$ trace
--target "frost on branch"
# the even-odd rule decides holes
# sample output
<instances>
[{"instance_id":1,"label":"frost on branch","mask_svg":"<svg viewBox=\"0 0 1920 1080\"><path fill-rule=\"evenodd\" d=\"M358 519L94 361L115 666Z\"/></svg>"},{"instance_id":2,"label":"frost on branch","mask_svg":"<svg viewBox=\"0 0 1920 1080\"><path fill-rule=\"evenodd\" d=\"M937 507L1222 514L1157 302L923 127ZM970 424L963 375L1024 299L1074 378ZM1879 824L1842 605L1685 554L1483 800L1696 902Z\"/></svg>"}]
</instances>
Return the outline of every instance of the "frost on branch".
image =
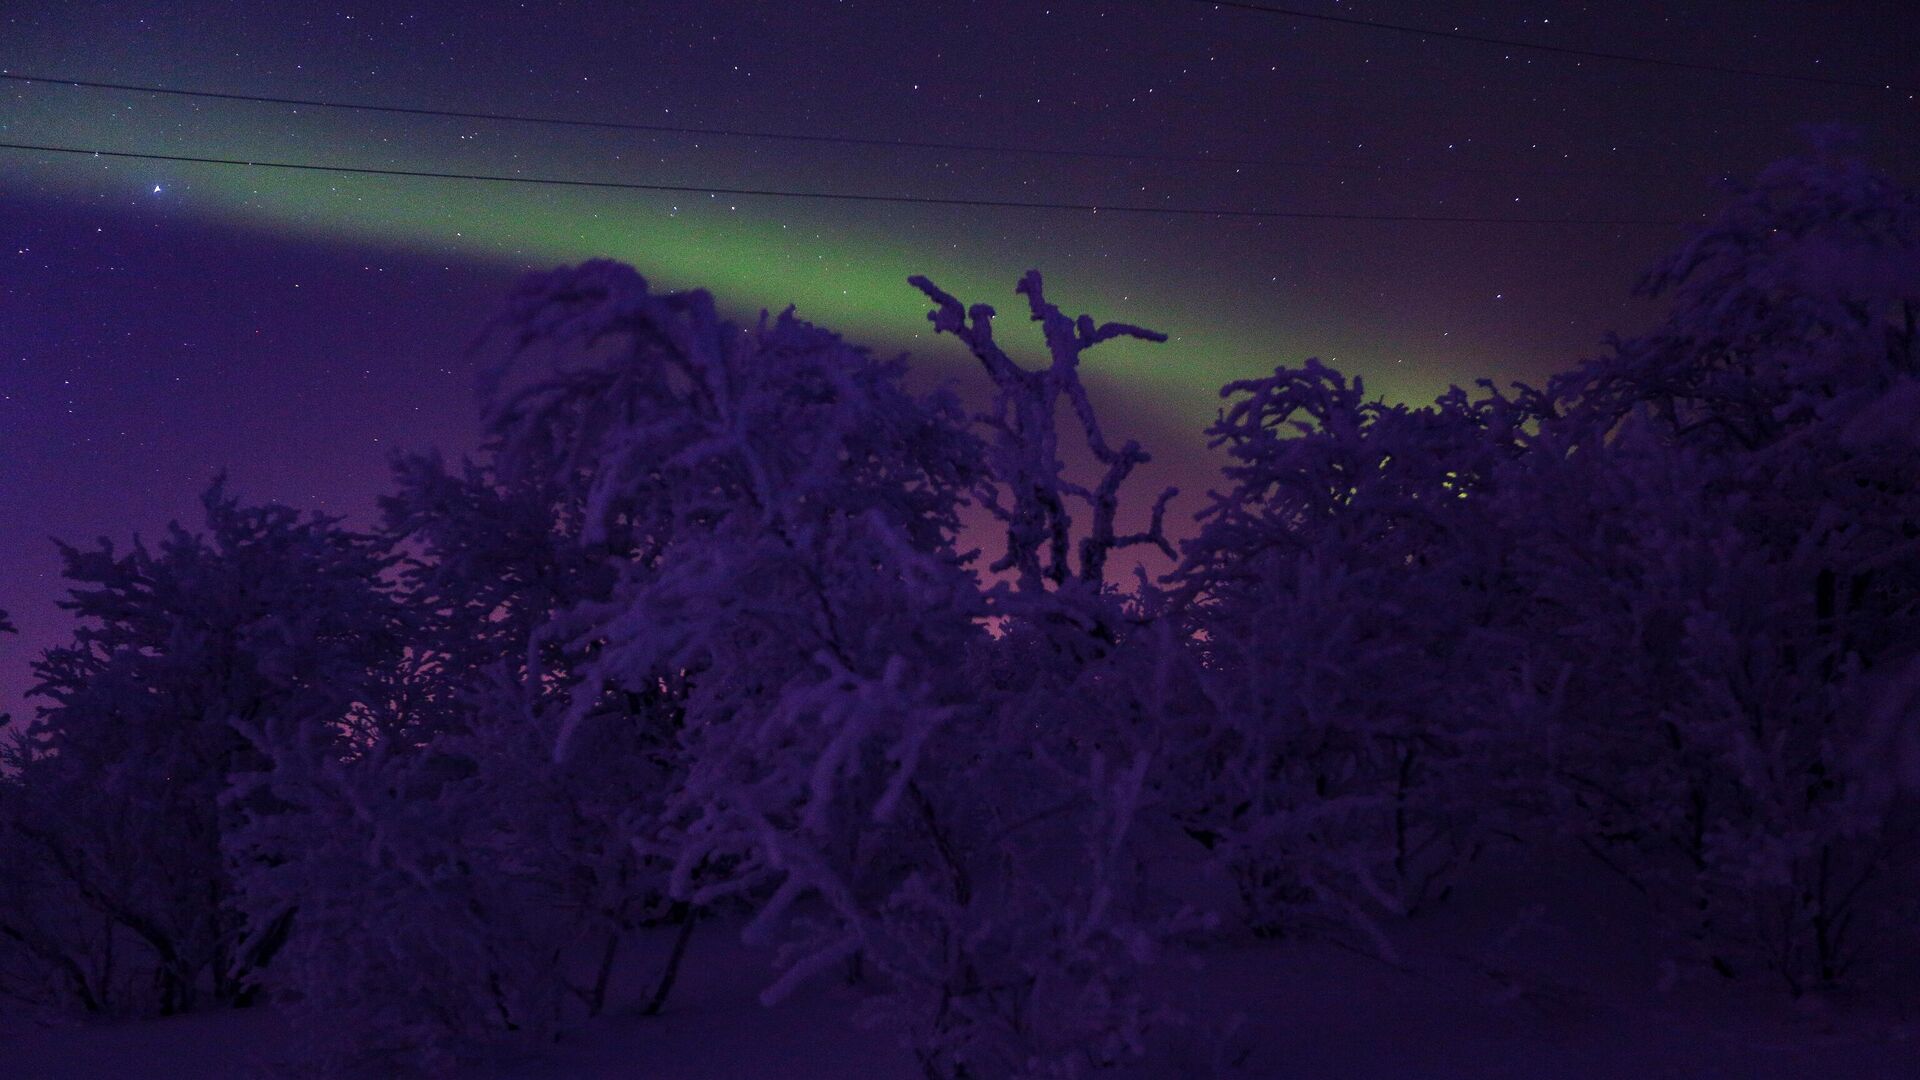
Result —
<instances>
[{"instance_id":1,"label":"frost on branch","mask_svg":"<svg viewBox=\"0 0 1920 1080\"><path fill-rule=\"evenodd\" d=\"M890 1019L934 1076L988 1075L1132 1054L1154 1011L1128 982L1148 930L1130 928L1130 833L1149 756L1133 755L1123 784L1102 766L1080 666L1113 648L1122 605L1101 587L1108 552L1162 536L1116 536L1117 489L1145 452L1107 446L1075 370L1084 348L1135 328L1069 322L1042 299L1037 275L1022 283L1055 354L1050 370L1025 373L991 345L983 315L970 333L999 392L985 444L950 396L913 397L900 387L901 364L880 362L788 314L743 330L721 319L706 294L655 294L631 271L592 264L530 284L509 321L524 342L590 344L595 361L502 396L492 415L501 448L516 460L552 462L544 481L579 491L584 539L627 551L611 593L559 612L533 637L570 672L552 757L572 762L587 731L627 723L604 704L638 692L672 700L678 775L653 826L634 834L635 850L670 864L669 889L695 908L748 907L748 937L781 944L784 962L769 1001L822 972L856 966L875 989L874 1015ZM982 496L1009 527L1009 558L1025 597L986 590L956 539L960 505ZM1051 410L1063 396L1073 405L1106 479L1090 490L1062 478ZM1076 538L1065 505L1075 497L1092 507L1090 529ZM1053 642L1047 661L1018 655L1036 632ZM1059 707L1036 737L1033 705L1043 693ZM1084 852L1085 871L1060 875L1060 852ZM986 676L999 669L1022 672L1011 684ZM985 632L990 617L1008 628L999 639ZM1078 574L1067 568L1077 538Z\"/></svg>"},{"instance_id":2,"label":"frost on branch","mask_svg":"<svg viewBox=\"0 0 1920 1080\"><path fill-rule=\"evenodd\" d=\"M1214 496L1174 578L1191 636L1182 647L1205 704L1175 762L1173 792L1178 820L1236 882L1250 926L1261 934L1334 930L1360 934L1369 948L1392 955L1380 920L1409 913L1445 892L1456 874L1498 831L1498 809L1484 804L1506 781L1474 726L1478 708L1468 674L1510 648L1496 624L1517 598L1500 571L1501 541L1487 523L1502 469L1521 455L1525 433L1540 411L1533 392L1471 399L1458 387L1420 410L1368 399L1362 384L1309 359L1305 366L1223 388L1233 400L1209 433L1228 453L1228 489Z\"/></svg>"},{"instance_id":3,"label":"frost on branch","mask_svg":"<svg viewBox=\"0 0 1920 1080\"><path fill-rule=\"evenodd\" d=\"M1247 945L1179 902L1234 907L1254 934L1327 934L1414 965L1426 944L1399 917L1440 901L1483 848L1518 864L1575 851L1628 882L1663 963L1809 991L1908 988L1920 946L1920 505L1914 470L1919 227L1914 197L1839 155L1775 166L1647 283L1672 315L1538 391L1453 388L1425 408L1388 404L1317 361L1231 385L1210 435L1229 463L1171 577L1124 591L1105 580L1114 550L1166 543L1162 495L1145 533L1118 534L1121 490L1146 454L1103 433L1078 366L1093 344L1148 331L1062 315L1030 274L1020 285L1051 359L1024 369L994 340L991 317L916 277L936 327L970 346L993 392L984 415L903 388L903 370L787 313L736 325L702 292L657 292L628 267L596 262L529 279L494 330L512 351L491 374L484 444L470 461L401 456L379 534L209 493L205 532L64 551L78 628L40 660L37 716L10 728L0 764L0 996L105 1015L273 1000L323 1041L322 1070L455 1070L486 1043L515 1034L530 1044L614 1008L641 970L660 1009L695 926L737 926L777 954L765 1001L838 976L933 1078L1195 1074L1171 1058L1158 961L1196 932ZM1006 535L990 567L959 542L968 501L985 504ZM1062 436L1084 441L1099 476L1073 483Z\"/></svg>"},{"instance_id":4,"label":"frost on branch","mask_svg":"<svg viewBox=\"0 0 1920 1080\"><path fill-rule=\"evenodd\" d=\"M1901 779L1915 719L1901 685L1920 635L1920 516L1910 436L1887 422L1889 404L1908 399L1919 366L1914 326L1920 309L1920 200L1833 147L1771 167L1644 286L1674 301L1666 322L1557 380L1551 453L1539 453L1503 508L1520 546L1514 564L1536 603L1523 628L1536 667L1566 672L1550 702L1533 698L1559 751L1551 766L1569 823L1661 903L1667 928L1698 959L1725 973L1768 972L1796 991L1830 984L1885 955L1877 938L1912 940L1899 898L1914 888L1912 789Z\"/></svg>"},{"instance_id":5,"label":"frost on branch","mask_svg":"<svg viewBox=\"0 0 1920 1080\"><path fill-rule=\"evenodd\" d=\"M337 520L277 506L244 506L217 482L203 496L204 532L173 524L156 544L61 548L72 589L64 606L80 620L70 643L48 649L35 665L37 717L11 739L0 775L0 840L14 864L34 868L9 884L21 891L0 930L45 966L45 987L93 1012L173 1014L206 1002L233 1004L253 1000L292 929L292 907L247 904L246 883L262 866L247 836L295 809L259 782L270 761L261 742L281 738L323 740L337 747L372 735L355 703L373 698L406 633L405 620L380 577L389 564L375 539L343 529Z\"/></svg>"},{"instance_id":6,"label":"frost on branch","mask_svg":"<svg viewBox=\"0 0 1920 1080\"><path fill-rule=\"evenodd\" d=\"M1027 297L1032 320L1042 323L1051 363L1038 371L1021 367L993 340L993 307L977 303L963 315L961 303L921 275L909 280L938 306L927 315L937 330L961 338L995 385L993 412L981 418L995 435L990 451L994 479L1001 490L984 492L989 510L1006 526L1007 543L1003 556L988 568L995 572L1013 570L1022 589L1036 591L1044 580L1060 585L1071 575L1072 519L1065 501L1069 497L1085 502L1092 514L1091 525L1078 544L1079 578L1095 585L1103 584L1106 559L1112 551L1139 544L1154 544L1170 558L1176 557L1162 530L1165 505L1177 492L1168 488L1155 503L1151 527L1144 533L1117 537L1114 528L1119 489L1135 467L1151 459L1132 439L1116 451L1105 440L1079 372L1081 354L1096 344L1122 336L1163 343L1165 335L1127 324L1110 322L1096 325L1087 314L1071 320L1044 298L1041 274L1029 270L1016 289ZM1080 422L1088 448L1106 471L1093 489L1069 482L1063 475L1055 412L1063 396Z\"/></svg>"},{"instance_id":7,"label":"frost on branch","mask_svg":"<svg viewBox=\"0 0 1920 1080\"><path fill-rule=\"evenodd\" d=\"M1675 435L1691 442L1719 440L1747 452L1767 446L1802 424L1853 412L1920 372L1915 310L1920 308L1920 198L1868 167L1836 132L1817 132L1815 152L1772 164L1750 185L1736 188L1730 204L1676 253L1641 280L1639 293L1671 300L1671 312L1661 329L1640 337L1616 341L1612 352L1558 379L1557 396L1581 399L1583 411L1611 418L1642 408Z\"/></svg>"}]
</instances>

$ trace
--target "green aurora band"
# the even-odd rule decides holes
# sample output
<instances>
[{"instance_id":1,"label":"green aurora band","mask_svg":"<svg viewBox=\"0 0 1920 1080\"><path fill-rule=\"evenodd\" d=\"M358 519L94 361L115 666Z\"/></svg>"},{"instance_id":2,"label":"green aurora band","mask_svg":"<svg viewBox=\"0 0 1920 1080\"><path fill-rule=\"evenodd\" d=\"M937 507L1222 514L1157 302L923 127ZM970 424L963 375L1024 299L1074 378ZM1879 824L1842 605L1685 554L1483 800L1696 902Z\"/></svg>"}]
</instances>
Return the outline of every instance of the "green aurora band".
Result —
<instances>
[{"instance_id":1,"label":"green aurora band","mask_svg":"<svg viewBox=\"0 0 1920 1080\"><path fill-rule=\"evenodd\" d=\"M376 245L527 270L605 256L630 263L664 288L708 287L737 315L792 303L802 316L875 347L926 344L925 302L905 281L922 272L967 303L992 303L1006 318L1025 323L1024 301L1011 288L1029 265L1048 275L1050 297L1064 309L1146 326L1171 335L1165 345L1117 341L1093 354L1088 374L1156 414L1186 426L1212 415L1221 385L1334 349L1329 319L1262 312L1322 348L1290 348L1272 326L1256 326L1245 307L1210 294L1191 268L1131 283L1084 252L1168 247L1168 235L1245 227L1243 223L927 205L855 204L772 197L692 195L131 160L0 150L0 185L107 208L124 207L158 184L169 212L306 242ZM178 101L135 99L139 106L114 109L78 90L45 86L46 93L17 94L1 131L7 140L86 148L320 164L712 185L886 191L866 174L794 177L810 164L767 155L699 161L691 179L683 147L649 148L655 163L609 170L607 147L578 135L500 138L497 145L539 146L537 167L491 146L453 154L420 153L430 139L392 120L301 109L291 136L285 119L231 123ZM1427 365L1394 368L1375 350L1349 350L1342 366L1368 372L1370 390L1393 400L1428 399L1446 384ZM1019 356L1039 350L1038 335L1010 325L1000 335ZM447 133L430 142L463 147L480 136ZM1181 245L1202 247L1210 232Z\"/></svg>"}]
</instances>

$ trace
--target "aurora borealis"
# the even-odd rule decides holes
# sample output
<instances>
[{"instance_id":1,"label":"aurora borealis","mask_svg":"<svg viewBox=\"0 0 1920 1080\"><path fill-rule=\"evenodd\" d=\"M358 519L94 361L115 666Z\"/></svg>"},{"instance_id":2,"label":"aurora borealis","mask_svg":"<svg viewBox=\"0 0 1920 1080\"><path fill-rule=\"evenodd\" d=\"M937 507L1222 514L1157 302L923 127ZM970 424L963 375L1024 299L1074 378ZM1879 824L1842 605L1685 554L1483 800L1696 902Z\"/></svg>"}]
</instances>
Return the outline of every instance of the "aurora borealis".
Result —
<instances>
[{"instance_id":1,"label":"aurora borealis","mask_svg":"<svg viewBox=\"0 0 1920 1080\"><path fill-rule=\"evenodd\" d=\"M20 657L53 627L57 558L45 538L153 532L223 464L246 495L364 516L393 446L465 446L472 436L469 339L519 272L600 256L626 260L663 285L708 287L740 315L780 305L877 347L952 358L953 343L933 341L907 276L923 272L963 299L998 306L1010 345L1032 343L1011 285L1036 266L1062 306L1169 332L1168 344L1104 346L1093 374L1117 414L1138 417L1163 461L1195 461L1219 384L1318 354L1392 398L1422 399L1459 380L1538 376L1647 316L1627 295L1633 276L1683 235L1677 228L1240 220L687 195L293 172L0 150L0 600L27 633L0 646L1 710L16 702ZM0 70L221 91L829 134L1259 160L1289 164L1192 164L636 133L174 98L37 83L0 82L0 142L341 165L679 184L1150 206L1224 206L1359 214L1693 219L1712 206L1711 184L1794 149L1797 122L1839 120L1861 127L1883 165L1912 169L1912 96L1582 62L1191 4L798 2L511 3L23 2L0 13ZM1526 4L1316 3L1314 10L1760 67L1858 71L1914 82L1914 29L1894 5L1619 5L1603 12Z\"/></svg>"},{"instance_id":2,"label":"aurora borealis","mask_svg":"<svg viewBox=\"0 0 1920 1080\"><path fill-rule=\"evenodd\" d=\"M1446 342L1416 343L1396 327L1355 334L1311 296L1236 300L1229 268L1215 265L1245 241L1246 221L1140 220L1024 210L826 204L760 196L731 197L494 185L482 182L332 174L12 152L0 158L0 176L45 188L56 198L85 202L145 192L191 216L294 242L372 244L507 266L543 266L603 255L629 261L666 284L710 288L742 310L791 302L810 317L863 340L893 342L920 336L907 276L930 270L962 295L1008 307L1010 282L1029 264L1049 270L1065 294L1107 315L1138 320L1175 335L1166 349L1113 346L1113 378L1168 394L1200 418L1219 384L1310 352L1364 352L1401 361L1374 374L1394 397L1441 389ZM290 120L284 107L222 105L217 112L244 114L218 128L217 153L250 158L441 170L523 171L518 152L467 151L465 133L422 138L419 121L315 109ZM10 85L16 107L10 132L26 129L48 144L205 152L208 140L196 133L209 110L199 103L148 95L133 106L103 110L100 92L50 83ZM618 178L631 174L622 154L607 168L601 137L506 123L485 140L504 148L539 143L542 164L530 174ZM779 159L763 145L727 157L725 183L775 186L825 170ZM1108 268L1115 252L1175 249L1189 272L1169 281ZM700 184L698 146L657 154L669 183ZM889 192L906 190L885 172L809 186ZM1373 232L1385 239L1406 225L1316 221L1294 229ZM1465 226L1422 225L1429 246L1459 246ZM1506 246L1541 246L1559 235L1522 224ZM1105 201L1140 203L1112 184ZM1272 340L1279 327L1299 344Z\"/></svg>"}]
</instances>

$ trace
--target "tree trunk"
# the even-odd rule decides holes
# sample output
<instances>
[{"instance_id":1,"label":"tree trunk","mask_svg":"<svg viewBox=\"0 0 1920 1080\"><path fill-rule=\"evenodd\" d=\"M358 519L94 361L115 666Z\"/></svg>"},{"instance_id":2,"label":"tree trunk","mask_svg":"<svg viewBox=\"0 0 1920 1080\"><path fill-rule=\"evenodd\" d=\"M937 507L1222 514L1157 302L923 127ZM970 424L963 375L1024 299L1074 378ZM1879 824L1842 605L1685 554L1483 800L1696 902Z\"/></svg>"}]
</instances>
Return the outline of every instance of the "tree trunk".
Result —
<instances>
[{"instance_id":1,"label":"tree trunk","mask_svg":"<svg viewBox=\"0 0 1920 1080\"><path fill-rule=\"evenodd\" d=\"M586 1003L589 1017L598 1017L604 1010L608 986L621 939L620 931L616 929L609 932L600 957L593 986L586 996Z\"/></svg>"},{"instance_id":2,"label":"tree trunk","mask_svg":"<svg viewBox=\"0 0 1920 1080\"><path fill-rule=\"evenodd\" d=\"M686 902L677 902L674 906L673 915L679 922L679 930L660 978L649 1000L641 1010L641 1015L654 1016L660 1013L676 980L678 969L682 961L697 919L697 913Z\"/></svg>"}]
</instances>

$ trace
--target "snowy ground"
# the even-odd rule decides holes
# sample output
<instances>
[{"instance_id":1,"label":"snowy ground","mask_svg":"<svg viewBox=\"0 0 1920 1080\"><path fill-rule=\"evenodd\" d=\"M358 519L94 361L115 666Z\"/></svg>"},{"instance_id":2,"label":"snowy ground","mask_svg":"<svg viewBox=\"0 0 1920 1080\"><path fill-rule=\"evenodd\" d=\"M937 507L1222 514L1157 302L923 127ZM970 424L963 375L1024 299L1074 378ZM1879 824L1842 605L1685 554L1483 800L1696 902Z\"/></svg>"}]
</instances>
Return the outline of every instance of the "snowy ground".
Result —
<instances>
[{"instance_id":1,"label":"snowy ground","mask_svg":"<svg viewBox=\"0 0 1920 1080\"><path fill-rule=\"evenodd\" d=\"M1721 983L1685 982L1667 989L1626 917L1631 895L1579 864L1485 867L1444 911L1404 929L1400 967L1332 945L1237 941L1209 945L1195 963L1170 964L1162 978L1194 1015L1216 1019L1241 1014L1246 1077L1321 1078L1791 1080L1920 1078L1920 1016L1891 999L1790 1003L1766 987L1731 990ZM738 1078L912 1080L919 1075L908 1053L850 1024L854 992L825 984L768 1010L753 999L767 978L768 953L740 946L724 926L708 926L696 936L665 1016L613 1016L578 1029L557 1045L516 1048L513 1057L468 1074L486 1080L646 1077L650 1080L734 1080ZM0 1025L0 1076L28 1080L273 1077L289 1074L283 1063L295 1033L271 1009L111 1026L42 1028ZM651 977L644 963L635 965L635 982ZM1184 1075L1189 1068L1169 1063L1168 1076Z\"/></svg>"}]
</instances>

